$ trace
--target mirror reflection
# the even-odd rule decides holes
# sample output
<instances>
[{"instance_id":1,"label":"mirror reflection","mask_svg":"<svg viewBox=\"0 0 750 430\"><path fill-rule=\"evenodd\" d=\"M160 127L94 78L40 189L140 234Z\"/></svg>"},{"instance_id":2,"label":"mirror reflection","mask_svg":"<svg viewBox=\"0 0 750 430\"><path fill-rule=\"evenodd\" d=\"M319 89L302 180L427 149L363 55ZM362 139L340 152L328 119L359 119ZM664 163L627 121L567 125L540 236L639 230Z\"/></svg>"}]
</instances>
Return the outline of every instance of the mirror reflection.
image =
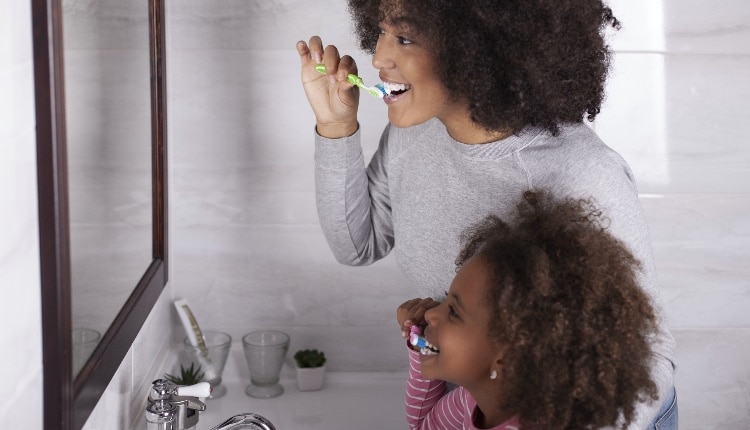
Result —
<instances>
[{"instance_id":1,"label":"mirror reflection","mask_svg":"<svg viewBox=\"0 0 750 430\"><path fill-rule=\"evenodd\" d=\"M63 0L63 17L70 221L70 233L74 378L120 309L152 260L151 124L148 22L148 2L144 0Z\"/></svg>"}]
</instances>

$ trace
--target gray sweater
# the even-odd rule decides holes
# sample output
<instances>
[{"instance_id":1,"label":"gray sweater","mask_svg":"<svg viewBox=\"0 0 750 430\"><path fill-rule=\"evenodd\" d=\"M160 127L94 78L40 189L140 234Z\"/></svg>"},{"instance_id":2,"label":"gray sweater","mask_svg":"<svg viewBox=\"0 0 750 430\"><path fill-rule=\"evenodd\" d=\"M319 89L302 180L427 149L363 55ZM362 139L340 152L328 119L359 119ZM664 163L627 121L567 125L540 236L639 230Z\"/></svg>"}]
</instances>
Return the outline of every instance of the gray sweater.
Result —
<instances>
[{"instance_id":1,"label":"gray sweater","mask_svg":"<svg viewBox=\"0 0 750 430\"><path fill-rule=\"evenodd\" d=\"M606 146L590 128L583 124L563 126L558 136L553 136L543 129L528 127L520 133L499 141L481 145L466 145L452 139L441 122L435 118L418 126L399 128L389 124L382 135L379 147L366 169L358 132L347 138L331 140L317 135L315 153L317 206L323 232L337 260L348 265L369 265L394 250L397 263L421 296L442 299L455 274L455 260L460 250L460 235L464 229L491 213L508 220L525 190L546 189L558 196L592 198L610 221L609 232L624 242L641 262L643 267L641 279L644 290L652 297L655 310L661 320L660 331L653 341L655 359L653 373L661 398L666 398L673 385L675 342L668 330L658 289L648 229L638 196L632 172L621 156ZM637 420L629 428L644 429L655 415L661 402L640 407Z\"/></svg>"}]
</instances>

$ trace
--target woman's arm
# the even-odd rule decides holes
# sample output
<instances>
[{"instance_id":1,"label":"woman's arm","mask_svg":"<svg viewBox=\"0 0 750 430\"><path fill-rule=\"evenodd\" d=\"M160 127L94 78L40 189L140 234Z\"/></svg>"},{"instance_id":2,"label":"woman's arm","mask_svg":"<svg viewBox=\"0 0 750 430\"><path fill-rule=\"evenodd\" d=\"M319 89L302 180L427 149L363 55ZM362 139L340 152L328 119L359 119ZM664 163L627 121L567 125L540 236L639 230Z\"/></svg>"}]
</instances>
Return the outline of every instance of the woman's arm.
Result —
<instances>
[{"instance_id":1,"label":"woman's arm","mask_svg":"<svg viewBox=\"0 0 750 430\"><path fill-rule=\"evenodd\" d=\"M352 136L340 139L328 139L316 134L315 164L316 200L320 223L327 241L337 260L343 264L352 265L368 265L386 256L393 248L394 240L387 170L387 148L388 128L381 138L380 146L374 155L367 170L360 143L360 132L358 131Z\"/></svg>"}]
</instances>

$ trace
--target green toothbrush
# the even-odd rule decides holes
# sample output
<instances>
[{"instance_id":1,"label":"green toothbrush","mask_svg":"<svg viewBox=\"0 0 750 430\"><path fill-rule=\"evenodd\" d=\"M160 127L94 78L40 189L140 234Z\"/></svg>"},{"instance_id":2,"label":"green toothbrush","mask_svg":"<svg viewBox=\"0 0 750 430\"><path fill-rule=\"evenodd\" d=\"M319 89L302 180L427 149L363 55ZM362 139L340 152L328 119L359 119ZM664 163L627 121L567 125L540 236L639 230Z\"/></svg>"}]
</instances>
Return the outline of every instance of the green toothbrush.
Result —
<instances>
[{"instance_id":1,"label":"green toothbrush","mask_svg":"<svg viewBox=\"0 0 750 430\"><path fill-rule=\"evenodd\" d=\"M375 86L371 87L365 85L362 78L354 74L347 74L347 81L356 86L366 91L371 95L378 98L382 98L387 94L382 84L376 84ZM326 74L326 68L324 64L317 64L315 67L316 71L322 74Z\"/></svg>"}]
</instances>

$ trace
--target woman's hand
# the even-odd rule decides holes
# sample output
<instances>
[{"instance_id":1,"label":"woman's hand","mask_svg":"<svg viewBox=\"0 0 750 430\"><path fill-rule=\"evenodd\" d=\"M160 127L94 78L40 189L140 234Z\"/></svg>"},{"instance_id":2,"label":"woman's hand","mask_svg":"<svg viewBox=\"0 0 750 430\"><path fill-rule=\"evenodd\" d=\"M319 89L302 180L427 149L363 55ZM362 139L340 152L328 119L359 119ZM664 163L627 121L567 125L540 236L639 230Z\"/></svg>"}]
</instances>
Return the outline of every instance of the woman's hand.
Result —
<instances>
[{"instance_id":1,"label":"woman's hand","mask_svg":"<svg viewBox=\"0 0 750 430\"><path fill-rule=\"evenodd\" d=\"M299 41L296 46L301 62L301 78L306 95L316 117L317 132L322 136L329 138L340 138L350 136L356 132L358 126L357 119L357 113L359 101L359 89L347 81L347 75L351 73L357 74L357 67L352 57L347 55L340 57L337 48L332 45L327 45L324 50L320 36L313 36L307 45L304 41ZM315 65L323 63L326 68L326 74L322 74L315 70Z\"/></svg>"},{"instance_id":2,"label":"woman's hand","mask_svg":"<svg viewBox=\"0 0 750 430\"><path fill-rule=\"evenodd\" d=\"M402 337L406 339L410 334L410 330L413 325L423 325L425 321L425 312L430 309L438 306L440 303L430 298L417 298L405 302L397 308L397 320L402 332Z\"/></svg>"}]
</instances>

